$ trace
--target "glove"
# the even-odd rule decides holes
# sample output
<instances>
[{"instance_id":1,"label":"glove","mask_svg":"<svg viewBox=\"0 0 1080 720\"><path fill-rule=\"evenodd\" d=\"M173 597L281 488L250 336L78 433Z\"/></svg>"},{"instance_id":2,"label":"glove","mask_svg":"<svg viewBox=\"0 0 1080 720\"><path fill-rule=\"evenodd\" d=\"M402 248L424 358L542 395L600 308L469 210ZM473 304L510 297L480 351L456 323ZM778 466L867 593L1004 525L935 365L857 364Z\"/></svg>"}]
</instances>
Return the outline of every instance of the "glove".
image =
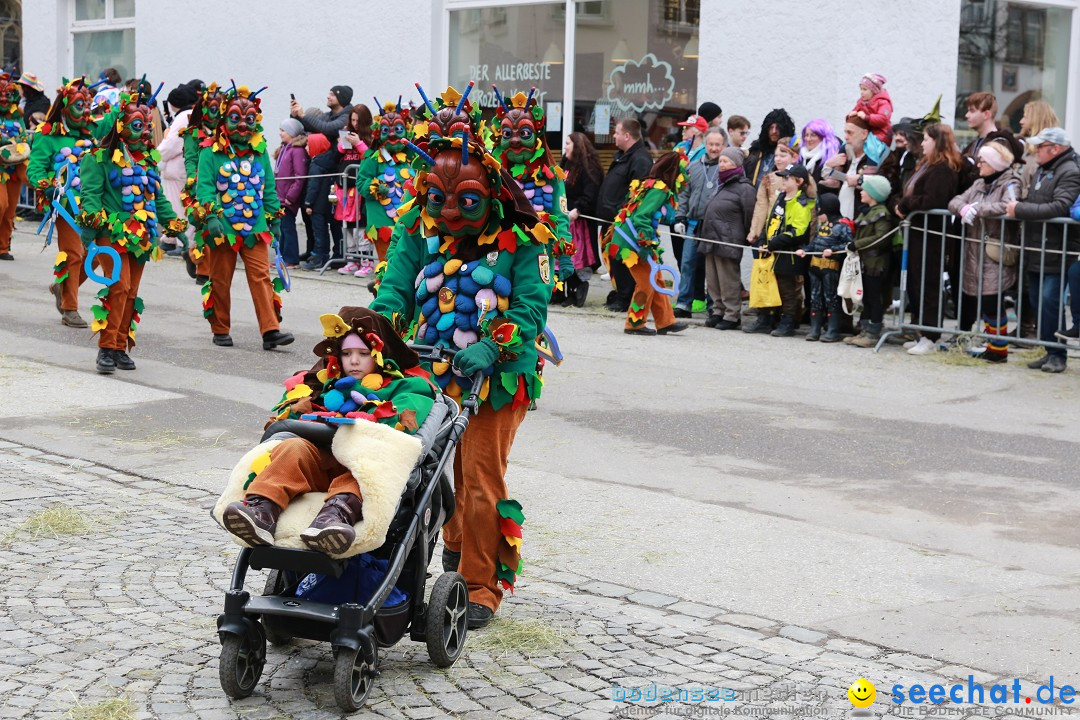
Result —
<instances>
[{"instance_id":1,"label":"glove","mask_svg":"<svg viewBox=\"0 0 1080 720\"><path fill-rule=\"evenodd\" d=\"M82 227L80 233L80 238L84 246L88 247L90 245L94 244L97 238L99 233L98 229L91 227Z\"/></svg>"},{"instance_id":2,"label":"glove","mask_svg":"<svg viewBox=\"0 0 1080 720\"><path fill-rule=\"evenodd\" d=\"M976 204L967 204L961 208L960 215L961 219L964 224L971 225L973 222L977 214Z\"/></svg>"},{"instance_id":3,"label":"glove","mask_svg":"<svg viewBox=\"0 0 1080 720\"><path fill-rule=\"evenodd\" d=\"M846 250L849 254L852 253L857 253L857 249L854 243L852 242L846 246Z\"/></svg>"},{"instance_id":4,"label":"glove","mask_svg":"<svg viewBox=\"0 0 1080 720\"><path fill-rule=\"evenodd\" d=\"M212 216L207 219L205 227L207 233L210 239L214 239L225 235L224 227L221 220L217 216Z\"/></svg>"},{"instance_id":5,"label":"glove","mask_svg":"<svg viewBox=\"0 0 1080 720\"><path fill-rule=\"evenodd\" d=\"M680 235L685 235L686 229L685 220L682 218L676 218L675 222L672 227L673 232Z\"/></svg>"},{"instance_id":6,"label":"glove","mask_svg":"<svg viewBox=\"0 0 1080 720\"><path fill-rule=\"evenodd\" d=\"M276 218L269 222L268 227L269 230L275 239L280 242L281 236L281 220Z\"/></svg>"},{"instance_id":7,"label":"glove","mask_svg":"<svg viewBox=\"0 0 1080 720\"><path fill-rule=\"evenodd\" d=\"M490 338L486 337L457 352L453 360L453 366L466 377L493 366L499 355L499 346Z\"/></svg>"}]
</instances>

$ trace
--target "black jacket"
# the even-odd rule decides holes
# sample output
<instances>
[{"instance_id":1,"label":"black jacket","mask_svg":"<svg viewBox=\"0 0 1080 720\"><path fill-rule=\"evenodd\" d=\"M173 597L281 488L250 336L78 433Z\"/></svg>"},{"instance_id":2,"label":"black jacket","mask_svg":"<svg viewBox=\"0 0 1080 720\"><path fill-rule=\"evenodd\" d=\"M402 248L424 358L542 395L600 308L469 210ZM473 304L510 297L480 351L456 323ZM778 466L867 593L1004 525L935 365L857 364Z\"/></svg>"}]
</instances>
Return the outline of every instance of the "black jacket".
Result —
<instances>
[{"instance_id":1,"label":"black jacket","mask_svg":"<svg viewBox=\"0 0 1080 720\"><path fill-rule=\"evenodd\" d=\"M752 184L745 176L738 176L719 187L716 194L707 204L698 233L699 238L717 240L744 245L750 227L756 200L756 193ZM744 251L737 247L704 242L698 245L699 251L704 254L713 254L724 258L737 260L742 258Z\"/></svg>"},{"instance_id":2,"label":"black jacket","mask_svg":"<svg viewBox=\"0 0 1080 720\"><path fill-rule=\"evenodd\" d=\"M1080 194L1080 165L1076 151L1070 149L1050 162L1038 168L1033 178L1033 182L1026 198L1015 206L1015 215L1017 219L1029 221L1024 223L1024 246L1030 249L1025 252L1025 269L1029 272L1039 273L1041 266L1045 274L1060 274L1062 266L1061 250L1066 242L1065 234L1068 230L1067 252L1072 253L1080 251L1080 231L1062 224L1046 224L1046 249L1060 251L1042 253L1043 220L1055 218L1068 218L1071 206ZM1069 262L1073 262L1075 257L1070 257Z\"/></svg>"},{"instance_id":3,"label":"black jacket","mask_svg":"<svg viewBox=\"0 0 1080 720\"><path fill-rule=\"evenodd\" d=\"M311 207L314 214L331 215L333 210L328 198L334 177L311 177L307 182L303 202L304 208ZM340 155L332 145L330 149L312 158L308 172L309 176L324 175L337 172Z\"/></svg>"},{"instance_id":4,"label":"black jacket","mask_svg":"<svg viewBox=\"0 0 1080 720\"><path fill-rule=\"evenodd\" d=\"M577 209L579 214L586 215L595 215L598 195L600 190L600 185L603 180L602 174L599 181L590 177L588 173L583 170L566 176L565 191L568 210Z\"/></svg>"},{"instance_id":5,"label":"black jacket","mask_svg":"<svg viewBox=\"0 0 1080 720\"><path fill-rule=\"evenodd\" d=\"M643 140L639 141L626 151L618 151L599 189L596 211L597 216L606 220L613 220L628 198L630 181L644 179L653 166L653 160Z\"/></svg>"}]
</instances>

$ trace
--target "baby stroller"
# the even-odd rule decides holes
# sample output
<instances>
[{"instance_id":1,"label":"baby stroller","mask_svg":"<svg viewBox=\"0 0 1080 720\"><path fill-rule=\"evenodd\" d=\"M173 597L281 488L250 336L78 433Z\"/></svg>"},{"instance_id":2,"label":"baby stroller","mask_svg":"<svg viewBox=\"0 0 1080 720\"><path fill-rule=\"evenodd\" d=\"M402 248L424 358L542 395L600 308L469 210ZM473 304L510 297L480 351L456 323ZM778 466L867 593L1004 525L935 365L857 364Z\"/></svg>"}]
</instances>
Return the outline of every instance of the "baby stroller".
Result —
<instances>
[{"instance_id":1,"label":"baby stroller","mask_svg":"<svg viewBox=\"0 0 1080 720\"><path fill-rule=\"evenodd\" d=\"M330 642L335 656L334 693L337 704L348 713L363 707L378 671L378 649L394 646L408 630L411 640L426 643L431 660L439 667L451 667L462 652L467 632L468 586L457 572L442 573L435 582L429 600L424 600L428 564L441 529L455 510L453 483L448 473L457 444L476 410L483 374L477 373L460 409L454 400L441 395L416 434L424 449L411 474L383 544L370 555L386 563L386 574L369 598L334 604L297 597L297 588L310 573L341 579L347 563L319 552L270 546L246 547L239 553L217 625L222 646L219 663L220 682L227 696L238 699L249 696L256 687L265 663L267 640L278 646L296 637ZM301 420L282 420L269 425L262 438L301 436L321 447L329 447L337 426ZM247 569L270 569L262 596L254 596L243 588ZM442 347L413 346L423 360L450 362L454 353ZM408 594L408 599L392 607L383 607L395 588Z\"/></svg>"}]
</instances>

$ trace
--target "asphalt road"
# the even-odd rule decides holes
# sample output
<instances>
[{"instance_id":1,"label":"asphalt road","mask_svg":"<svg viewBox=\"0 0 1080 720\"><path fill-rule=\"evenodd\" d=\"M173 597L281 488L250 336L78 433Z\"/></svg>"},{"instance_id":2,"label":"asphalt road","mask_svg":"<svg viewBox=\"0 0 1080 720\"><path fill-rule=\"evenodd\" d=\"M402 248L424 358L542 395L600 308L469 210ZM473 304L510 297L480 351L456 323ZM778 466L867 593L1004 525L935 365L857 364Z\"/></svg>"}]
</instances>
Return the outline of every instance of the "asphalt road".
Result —
<instances>
[{"instance_id":1,"label":"asphalt road","mask_svg":"<svg viewBox=\"0 0 1080 720\"><path fill-rule=\"evenodd\" d=\"M530 563L679 597L902 651L918 653L1002 675L1080 682L1080 656L1071 640L1080 632L1080 538L1077 487L1080 371L1053 376L1028 370L1017 356L1005 367L957 366L940 357L913 358L891 346L880 352L712 330L697 325L678 336L643 338L624 336L620 319L598 309L599 281L589 308L552 311L549 318L568 360L547 372L544 395L517 435L509 475L512 493L526 508L525 574ZM284 328L298 337L290 348L264 353L241 273L234 287L234 349L216 348L201 313L199 292L179 261L168 259L147 268L141 292L146 307L133 354L138 370L101 378L93 370L96 341L88 331L62 327L47 289L53 257L21 223L14 245L15 263L0 263L0 371L5 397L0 406L0 438L184 485L214 490L241 454L254 444L285 377L312 364L310 349L320 338L319 314L371 299L359 280L299 275L284 302ZM84 318L98 286L87 284L80 295ZM193 522L206 522L201 510L193 509Z\"/></svg>"}]
</instances>

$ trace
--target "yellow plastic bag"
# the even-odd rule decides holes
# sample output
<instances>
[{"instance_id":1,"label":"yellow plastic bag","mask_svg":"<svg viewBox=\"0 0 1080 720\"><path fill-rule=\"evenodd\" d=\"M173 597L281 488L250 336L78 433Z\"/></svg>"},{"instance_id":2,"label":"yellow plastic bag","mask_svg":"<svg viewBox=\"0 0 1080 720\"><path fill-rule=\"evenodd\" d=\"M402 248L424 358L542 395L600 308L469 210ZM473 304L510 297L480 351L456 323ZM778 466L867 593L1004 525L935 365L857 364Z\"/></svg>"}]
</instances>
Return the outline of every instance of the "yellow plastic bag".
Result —
<instances>
[{"instance_id":1,"label":"yellow plastic bag","mask_svg":"<svg viewBox=\"0 0 1080 720\"><path fill-rule=\"evenodd\" d=\"M776 307L782 305L778 286L774 272L774 265L777 257L771 254L766 257L758 257L753 260L751 280L749 306L756 308L763 308Z\"/></svg>"}]
</instances>

